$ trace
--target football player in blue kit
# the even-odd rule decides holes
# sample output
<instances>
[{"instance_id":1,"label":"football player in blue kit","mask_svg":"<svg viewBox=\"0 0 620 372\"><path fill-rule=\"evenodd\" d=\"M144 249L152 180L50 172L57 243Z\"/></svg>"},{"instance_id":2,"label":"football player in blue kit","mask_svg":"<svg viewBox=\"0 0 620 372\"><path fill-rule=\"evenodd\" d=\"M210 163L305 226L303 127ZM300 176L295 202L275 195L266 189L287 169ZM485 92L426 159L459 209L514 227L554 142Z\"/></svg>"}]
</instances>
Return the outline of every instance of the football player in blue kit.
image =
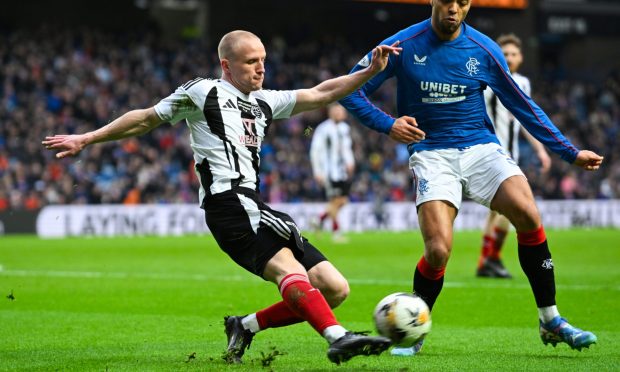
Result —
<instances>
[{"instance_id":1,"label":"football player in blue kit","mask_svg":"<svg viewBox=\"0 0 620 372\"><path fill-rule=\"evenodd\" d=\"M399 40L402 51L398 56L391 55L385 69L341 102L364 126L389 135L393 140L408 143L418 217L425 247L424 254L415 268L413 290L432 308L443 286L445 268L452 250L453 226L463 195L507 217L517 230L519 261L532 289L538 310L540 336L544 344L564 342L574 349L586 347L598 341L594 334L572 326L559 314L555 298L554 267L540 215L527 180L522 171L500 145L486 111L483 92L488 85L500 100L532 135L567 162L587 170L597 170L604 158L591 151L577 149L555 126L537 104L520 89L511 76L500 47L493 40L463 22L471 6L471 0L431 0L432 17L402 30L381 43L389 45ZM394 118L371 103L368 98L384 81L393 77L397 78L397 102L398 118ZM411 348L391 350L394 355L414 355L422 348L420 343ZM369 65L372 57L369 53L352 70L357 71Z\"/></svg>"}]
</instances>

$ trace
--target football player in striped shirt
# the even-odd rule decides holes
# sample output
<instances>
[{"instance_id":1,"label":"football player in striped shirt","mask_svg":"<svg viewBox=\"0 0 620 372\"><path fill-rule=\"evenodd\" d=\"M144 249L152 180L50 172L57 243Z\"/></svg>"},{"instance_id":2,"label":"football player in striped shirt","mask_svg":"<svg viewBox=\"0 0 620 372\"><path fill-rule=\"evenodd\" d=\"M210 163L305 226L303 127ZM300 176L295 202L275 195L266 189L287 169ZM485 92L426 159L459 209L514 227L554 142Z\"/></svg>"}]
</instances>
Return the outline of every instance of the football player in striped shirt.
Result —
<instances>
[{"instance_id":1,"label":"football player in striped shirt","mask_svg":"<svg viewBox=\"0 0 620 372\"><path fill-rule=\"evenodd\" d=\"M321 229L326 219L331 219L332 225L332 239L338 243L346 242L346 238L341 234L338 215L343 206L347 204L349 192L355 166L350 129L349 124L345 121L347 117L347 110L337 103L328 106L328 118L317 126L313 134L310 150L310 157L314 177L318 184L324 187L328 202L325 210L314 224L317 229Z\"/></svg>"},{"instance_id":2,"label":"football player in striped shirt","mask_svg":"<svg viewBox=\"0 0 620 372\"><path fill-rule=\"evenodd\" d=\"M541 165L541 173L546 173L550 168L551 160L544 146L523 128L511 112L499 101L491 89L487 87L484 92L487 112L493 124L499 142L517 164L519 164L520 155L519 146L519 135L521 134L527 139L538 158ZM512 277L503 264L500 253L510 226L510 221L504 216L491 209L485 223L481 253L476 272L477 277L506 278ZM526 95L531 96L531 85L529 79L517 71L523 62L522 45L520 38L513 34L500 35L496 41L501 48L509 68L513 80Z\"/></svg>"},{"instance_id":3,"label":"football player in striped shirt","mask_svg":"<svg viewBox=\"0 0 620 372\"><path fill-rule=\"evenodd\" d=\"M89 133L70 135L56 135L44 138L43 145L57 152L57 159L76 155L89 145L143 134L166 122L175 123L185 120L190 130L190 143L194 154L195 170L200 181L199 199L205 212L207 224L220 248L238 264L252 273L277 285L283 300L248 316L229 316L225 318L225 330L228 340L226 359L232 363L241 362L241 358L258 331L307 321L329 344L327 355L330 361L338 364L357 355L379 354L390 346L390 340L383 337L373 337L350 332L337 321L331 308L338 306L348 295L349 289L346 279L300 232L294 221L284 213L273 210L259 199L259 153L262 140L273 120L287 118L298 113L324 106L349 94L385 68L389 54L399 52L398 44L377 46L372 52L373 62L359 72L327 80L312 88L287 91L275 91L262 89L265 72L266 51L260 39L250 32L237 30L223 36L218 47L222 75L220 79L197 78L181 86L153 107L130 111L103 127Z\"/></svg>"}]
</instances>

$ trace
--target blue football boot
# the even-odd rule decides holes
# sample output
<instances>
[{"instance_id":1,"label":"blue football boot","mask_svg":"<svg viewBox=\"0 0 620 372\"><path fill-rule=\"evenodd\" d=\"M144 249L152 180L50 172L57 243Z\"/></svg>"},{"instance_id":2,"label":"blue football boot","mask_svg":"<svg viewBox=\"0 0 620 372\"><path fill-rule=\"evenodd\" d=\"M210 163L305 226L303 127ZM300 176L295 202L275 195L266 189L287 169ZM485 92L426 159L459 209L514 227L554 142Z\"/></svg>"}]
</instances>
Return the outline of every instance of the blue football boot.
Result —
<instances>
[{"instance_id":1,"label":"blue football boot","mask_svg":"<svg viewBox=\"0 0 620 372\"><path fill-rule=\"evenodd\" d=\"M546 323L540 322L540 337L545 345L551 343L554 347L561 342L567 343L572 349L576 349L580 352L582 348L589 348L590 345L597 342L597 337L592 332L584 331L569 324L567 320L558 315L550 321Z\"/></svg>"},{"instance_id":2,"label":"blue football boot","mask_svg":"<svg viewBox=\"0 0 620 372\"><path fill-rule=\"evenodd\" d=\"M413 356L420 352L421 349L423 345L424 340L421 340L415 344L411 347L394 347L390 352L391 355L398 356Z\"/></svg>"}]
</instances>

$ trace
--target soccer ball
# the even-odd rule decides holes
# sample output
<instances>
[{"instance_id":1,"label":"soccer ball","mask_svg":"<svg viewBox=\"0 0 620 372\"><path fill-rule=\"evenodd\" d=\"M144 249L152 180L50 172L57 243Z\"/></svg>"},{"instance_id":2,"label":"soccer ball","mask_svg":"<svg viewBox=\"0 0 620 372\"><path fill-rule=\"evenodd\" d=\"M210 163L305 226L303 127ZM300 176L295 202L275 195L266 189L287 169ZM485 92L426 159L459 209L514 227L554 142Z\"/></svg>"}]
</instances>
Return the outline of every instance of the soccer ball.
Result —
<instances>
[{"instance_id":1,"label":"soccer ball","mask_svg":"<svg viewBox=\"0 0 620 372\"><path fill-rule=\"evenodd\" d=\"M431 321L430 311L426 303L419 297L410 293L394 293L387 296L380 301L375 308L373 318L378 332L383 336L390 338L395 346L402 347L411 347L415 344L423 339L430 331L432 322Z\"/></svg>"}]
</instances>

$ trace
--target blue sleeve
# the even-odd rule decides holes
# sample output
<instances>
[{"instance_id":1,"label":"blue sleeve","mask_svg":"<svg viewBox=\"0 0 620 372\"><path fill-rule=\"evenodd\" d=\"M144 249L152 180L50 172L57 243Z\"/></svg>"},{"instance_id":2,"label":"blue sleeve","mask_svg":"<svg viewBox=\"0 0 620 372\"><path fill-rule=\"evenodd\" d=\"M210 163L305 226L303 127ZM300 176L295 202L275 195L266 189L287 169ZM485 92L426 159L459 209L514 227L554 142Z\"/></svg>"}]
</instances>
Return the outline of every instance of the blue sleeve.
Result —
<instances>
[{"instance_id":1,"label":"blue sleeve","mask_svg":"<svg viewBox=\"0 0 620 372\"><path fill-rule=\"evenodd\" d=\"M557 154L564 160L572 164L575 160L579 151L559 130L551 121L545 113L533 100L520 89L508 72L509 70L501 51L495 51L490 48L491 52L490 55L492 59L489 72L490 78L488 83L502 103L527 130L531 134L548 148Z\"/></svg>"},{"instance_id":2,"label":"blue sleeve","mask_svg":"<svg viewBox=\"0 0 620 372\"><path fill-rule=\"evenodd\" d=\"M359 89L341 100L339 102L365 126L376 131L389 134L395 119L395 118L381 110L370 101L368 96L377 90L384 81L392 77L394 74L396 59L399 56L390 55L386 68L381 72L375 76ZM370 64L372 52L370 52L352 69L351 73L357 71L366 67ZM381 45L391 45L397 40L394 36L382 42Z\"/></svg>"}]
</instances>

